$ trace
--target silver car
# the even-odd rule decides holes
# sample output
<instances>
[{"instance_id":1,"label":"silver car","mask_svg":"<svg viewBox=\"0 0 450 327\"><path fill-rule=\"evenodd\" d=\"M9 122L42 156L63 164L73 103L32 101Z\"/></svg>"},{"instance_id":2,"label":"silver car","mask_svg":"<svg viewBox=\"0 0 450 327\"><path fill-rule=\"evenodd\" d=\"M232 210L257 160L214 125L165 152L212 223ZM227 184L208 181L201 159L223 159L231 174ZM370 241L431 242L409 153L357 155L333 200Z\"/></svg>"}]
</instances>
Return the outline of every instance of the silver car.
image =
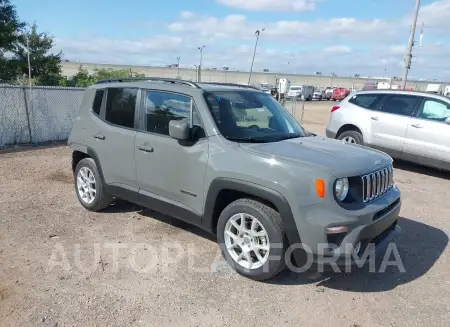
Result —
<instances>
[{"instance_id":1,"label":"silver car","mask_svg":"<svg viewBox=\"0 0 450 327\"><path fill-rule=\"evenodd\" d=\"M332 108L328 125L326 131L326 135L331 138L336 138L343 141L367 146L381 150L389 154L394 158L401 159L440 169L449 170L450 156L450 99L439 95L422 92L391 90L380 91L374 90L372 91L361 91L353 93Z\"/></svg>"}]
</instances>

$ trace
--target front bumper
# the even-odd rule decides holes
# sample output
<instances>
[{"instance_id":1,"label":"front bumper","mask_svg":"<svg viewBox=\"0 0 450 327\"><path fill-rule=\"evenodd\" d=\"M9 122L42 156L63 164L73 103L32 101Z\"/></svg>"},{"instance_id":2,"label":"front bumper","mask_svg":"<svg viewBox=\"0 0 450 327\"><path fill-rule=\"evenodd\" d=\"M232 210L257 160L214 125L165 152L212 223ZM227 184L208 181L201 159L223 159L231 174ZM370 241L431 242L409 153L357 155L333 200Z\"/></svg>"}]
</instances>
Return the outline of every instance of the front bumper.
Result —
<instances>
[{"instance_id":1,"label":"front bumper","mask_svg":"<svg viewBox=\"0 0 450 327\"><path fill-rule=\"evenodd\" d=\"M301 238L302 246L293 251L294 256L297 266L304 267L309 264L312 268L318 265L322 267L329 266L347 267L362 264L356 260L373 248L377 251L385 247L400 230L397 222L401 206L400 191L396 186L389 193L360 210L335 210L331 212L323 208L312 206L302 214L307 219L297 222ZM326 232L327 228L335 226L348 226L348 232L342 234L338 241L334 242L338 238L332 239ZM354 250L357 243L361 243L361 250L356 254Z\"/></svg>"}]
</instances>

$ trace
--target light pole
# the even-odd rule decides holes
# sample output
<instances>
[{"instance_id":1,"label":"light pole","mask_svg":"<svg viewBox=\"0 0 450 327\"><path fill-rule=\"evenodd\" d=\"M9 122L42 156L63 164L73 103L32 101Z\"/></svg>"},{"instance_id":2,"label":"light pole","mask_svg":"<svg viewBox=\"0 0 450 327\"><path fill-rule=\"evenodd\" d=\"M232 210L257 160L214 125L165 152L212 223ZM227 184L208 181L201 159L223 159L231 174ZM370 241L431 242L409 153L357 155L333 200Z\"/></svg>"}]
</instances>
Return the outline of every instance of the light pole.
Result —
<instances>
[{"instance_id":1,"label":"light pole","mask_svg":"<svg viewBox=\"0 0 450 327\"><path fill-rule=\"evenodd\" d=\"M198 47L198 49L200 52L200 61L198 69L198 73L197 80L199 83L201 80L201 72L202 60L202 56L203 50L205 47L205 45L204 45L200 47Z\"/></svg>"},{"instance_id":2,"label":"light pole","mask_svg":"<svg viewBox=\"0 0 450 327\"><path fill-rule=\"evenodd\" d=\"M179 68L180 62L180 57L177 57L177 78L180 79L179 71L180 67Z\"/></svg>"},{"instance_id":3,"label":"light pole","mask_svg":"<svg viewBox=\"0 0 450 327\"><path fill-rule=\"evenodd\" d=\"M331 89L333 86L333 78L335 74L333 71L331 74Z\"/></svg>"},{"instance_id":4,"label":"light pole","mask_svg":"<svg viewBox=\"0 0 450 327\"><path fill-rule=\"evenodd\" d=\"M250 85L254 61L259 38L261 32L265 30L265 28L262 28L260 31L259 29L255 31L256 39L253 56L250 69L249 76L248 85Z\"/></svg>"},{"instance_id":5,"label":"light pole","mask_svg":"<svg viewBox=\"0 0 450 327\"><path fill-rule=\"evenodd\" d=\"M420 5L420 0L416 0L414 16L413 17L413 22L411 27L411 31L408 43L407 53L405 59L405 65L403 79L403 89L407 88L406 87L407 80L408 74L410 68L412 55L412 49L414 44L414 40L417 21Z\"/></svg>"}]
</instances>

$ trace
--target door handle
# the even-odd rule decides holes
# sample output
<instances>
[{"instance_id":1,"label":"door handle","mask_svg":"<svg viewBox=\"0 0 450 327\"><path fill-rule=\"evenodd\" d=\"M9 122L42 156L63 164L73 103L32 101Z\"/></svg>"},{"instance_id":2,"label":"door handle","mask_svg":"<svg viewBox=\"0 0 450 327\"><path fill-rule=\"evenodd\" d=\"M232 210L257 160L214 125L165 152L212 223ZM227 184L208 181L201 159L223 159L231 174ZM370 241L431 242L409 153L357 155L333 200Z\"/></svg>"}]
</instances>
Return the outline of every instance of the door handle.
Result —
<instances>
[{"instance_id":1,"label":"door handle","mask_svg":"<svg viewBox=\"0 0 450 327\"><path fill-rule=\"evenodd\" d=\"M419 124L412 124L411 126L415 128L422 128L423 126Z\"/></svg>"},{"instance_id":2,"label":"door handle","mask_svg":"<svg viewBox=\"0 0 450 327\"><path fill-rule=\"evenodd\" d=\"M149 153L153 152L155 150L151 147L149 147L142 145L138 145L137 148L138 149L141 151Z\"/></svg>"},{"instance_id":3,"label":"door handle","mask_svg":"<svg viewBox=\"0 0 450 327\"><path fill-rule=\"evenodd\" d=\"M104 135L96 134L97 135L93 135L93 137L100 140L104 140L105 138L105 136Z\"/></svg>"},{"instance_id":4,"label":"door handle","mask_svg":"<svg viewBox=\"0 0 450 327\"><path fill-rule=\"evenodd\" d=\"M379 117L375 116L371 117L372 120L378 121L379 119Z\"/></svg>"}]
</instances>

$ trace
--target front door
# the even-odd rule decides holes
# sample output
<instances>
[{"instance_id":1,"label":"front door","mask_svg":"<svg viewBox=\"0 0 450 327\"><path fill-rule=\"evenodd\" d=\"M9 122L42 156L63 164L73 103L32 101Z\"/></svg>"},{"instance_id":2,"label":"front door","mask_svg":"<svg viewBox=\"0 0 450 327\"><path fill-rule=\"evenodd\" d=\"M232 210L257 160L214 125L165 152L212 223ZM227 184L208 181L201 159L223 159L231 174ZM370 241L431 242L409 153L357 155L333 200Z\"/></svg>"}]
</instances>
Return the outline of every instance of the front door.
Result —
<instances>
[{"instance_id":1,"label":"front door","mask_svg":"<svg viewBox=\"0 0 450 327\"><path fill-rule=\"evenodd\" d=\"M408 123L415 111L419 97L415 96L400 94L390 94L392 95L387 95L378 110L373 110L369 115L372 139L371 144L372 146L388 153L397 158L401 157L405 135L407 130Z\"/></svg>"},{"instance_id":2,"label":"front door","mask_svg":"<svg viewBox=\"0 0 450 327\"><path fill-rule=\"evenodd\" d=\"M142 107L143 130L137 133L135 150L137 177L141 194L150 199L156 199L167 209L166 213L195 224L201 224L200 218L203 211L204 197L204 180L208 156L208 142L199 116L191 97L185 95L155 90L147 90L145 94ZM169 136L169 121L176 119L187 119L191 125L192 141L181 142ZM181 216L175 216L181 212Z\"/></svg>"},{"instance_id":3,"label":"front door","mask_svg":"<svg viewBox=\"0 0 450 327\"><path fill-rule=\"evenodd\" d=\"M442 100L430 97L422 97L420 106L416 116L412 118L408 126L404 144L404 151L403 155L405 159L422 164L435 166L439 168L443 168L448 169L450 162L450 125L446 122L450 115L450 103Z\"/></svg>"}]
</instances>

